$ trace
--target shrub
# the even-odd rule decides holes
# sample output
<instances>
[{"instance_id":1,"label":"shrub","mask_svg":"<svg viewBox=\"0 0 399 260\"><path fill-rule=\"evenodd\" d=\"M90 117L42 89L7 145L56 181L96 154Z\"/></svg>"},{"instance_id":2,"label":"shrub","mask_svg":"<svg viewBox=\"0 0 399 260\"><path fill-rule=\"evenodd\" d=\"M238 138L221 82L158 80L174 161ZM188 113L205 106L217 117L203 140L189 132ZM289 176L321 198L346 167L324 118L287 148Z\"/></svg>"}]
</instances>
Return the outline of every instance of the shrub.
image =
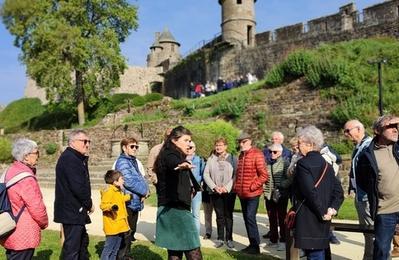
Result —
<instances>
[{"instance_id":1,"label":"shrub","mask_svg":"<svg viewBox=\"0 0 399 260\"><path fill-rule=\"evenodd\" d=\"M237 153L236 146L236 139L239 134L239 129L235 128L232 124L221 120L217 120L209 123L189 124L185 125L193 134L192 139L196 144L197 149L196 153L205 158L208 158L210 154L214 147L214 142L217 138L222 137L226 138L228 145L228 151L235 154Z\"/></svg>"},{"instance_id":2,"label":"shrub","mask_svg":"<svg viewBox=\"0 0 399 260\"><path fill-rule=\"evenodd\" d=\"M48 155L50 155L55 154L58 150L58 146L57 144L52 142L53 143L47 143L45 146L45 150Z\"/></svg>"},{"instance_id":3,"label":"shrub","mask_svg":"<svg viewBox=\"0 0 399 260\"><path fill-rule=\"evenodd\" d=\"M236 119L240 117L241 115L245 110L249 103L248 101L249 97L248 95L244 94L236 96L235 96L231 98L225 98L220 100L218 106L217 106L213 109L212 114L214 116L221 115L227 118L228 119Z\"/></svg>"},{"instance_id":4,"label":"shrub","mask_svg":"<svg viewBox=\"0 0 399 260\"><path fill-rule=\"evenodd\" d=\"M351 154L353 150L353 144L346 140L343 140L338 142L328 144L340 155L349 154Z\"/></svg>"},{"instance_id":5,"label":"shrub","mask_svg":"<svg viewBox=\"0 0 399 260\"><path fill-rule=\"evenodd\" d=\"M8 139L4 137L0 137L0 162L5 163L11 162L12 161L12 157L11 153L12 145L9 139Z\"/></svg>"},{"instance_id":6,"label":"shrub","mask_svg":"<svg viewBox=\"0 0 399 260\"><path fill-rule=\"evenodd\" d=\"M132 98L132 105L135 106L140 107L138 106L143 106L146 102L145 98L141 96L136 96Z\"/></svg>"},{"instance_id":7,"label":"shrub","mask_svg":"<svg viewBox=\"0 0 399 260\"><path fill-rule=\"evenodd\" d=\"M127 108L128 104L128 100L130 100L138 96L138 94L122 93L118 93L113 95L109 98L114 106L113 111L108 111L110 112L114 112Z\"/></svg>"},{"instance_id":8,"label":"shrub","mask_svg":"<svg viewBox=\"0 0 399 260\"><path fill-rule=\"evenodd\" d=\"M25 127L29 127L30 120L41 115L45 110L41 103L41 101L37 98L23 98L10 103L0 114L0 126L4 128L6 132L12 132L17 131Z\"/></svg>"},{"instance_id":9,"label":"shrub","mask_svg":"<svg viewBox=\"0 0 399 260\"><path fill-rule=\"evenodd\" d=\"M150 102L162 100L163 96L162 94L158 93L150 93L144 96L145 100L147 103Z\"/></svg>"},{"instance_id":10,"label":"shrub","mask_svg":"<svg viewBox=\"0 0 399 260\"><path fill-rule=\"evenodd\" d=\"M77 122L77 116L76 112L72 108L72 106L63 104L57 104L55 105L50 105L46 106L46 110L40 115L36 117L31 120L29 125L31 130L52 129L61 129L70 128L74 122Z\"/></svg>"}]
</instances>

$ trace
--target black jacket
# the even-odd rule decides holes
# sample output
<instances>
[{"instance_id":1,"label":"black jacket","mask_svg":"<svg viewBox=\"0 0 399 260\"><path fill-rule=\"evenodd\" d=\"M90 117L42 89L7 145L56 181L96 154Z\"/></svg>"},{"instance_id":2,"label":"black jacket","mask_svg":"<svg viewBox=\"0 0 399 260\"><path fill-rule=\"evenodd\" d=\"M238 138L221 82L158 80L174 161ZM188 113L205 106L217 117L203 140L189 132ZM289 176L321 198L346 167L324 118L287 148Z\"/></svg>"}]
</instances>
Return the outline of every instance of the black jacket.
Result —
<instances>
[{"instance_id":1,"label":"black jacket","mask_svg":"<svg viewBox=\"0 0 399 260\"><path fill-rule=\"evenodd\" d=\"M87 212L92 208L91 189L87 163L88 157L69 147L61 154L56 166L56 183L55 190L54 213L54 222L66 224L72 224L83 225L91 222Z\"/></svg>"},{"instance_id":2,"label":"black jacket","mask_svg":"<svg viewBox=\"0 0 399 260\"><path fill-rule=\"evenodd\" d=\"M356 172L360 172L363 173L356 176L356 185L361 189L366 192L369 201L370 207L370 214L372 219L374 220L377 213L378 207L378 174L379 172L377 163L374 152L375 138L374 138L368 147L365 148L359 156L356 168ZM393 154L398 164L399 164L399 144L398 142L393 145Z\"/></svg>"},{"instance_id":3,"label":"black jacket","mask_svg":"<svg viewBox=\"0 0 399 260\"><path fill-rule=\"evenodd\" d=\"M339 181L335 176L333 168L324 159L319 152L312 151L298 161L293 184L296 208L304 199L305 201L297 212L295 231L295 247L305 249L324 249L329 247L329 237L330 221L325 221L321 218L326 214L329 207L336 209L338 211L344 199L342 186ZM325 175L316 189L314 186L321 176L326 164L328 165Z\"/></svg>"},{"instance_id":4,"label":"black jacket","mask_svg":"<svg viewBox=\"0 0 399 260\"><path fill-rule=\"evenodd\" d=\"M176 149L171 147L163 150L162 149L156 162L156 171L158 182L156 186L158 199L158 206L167 206L177 208L190 210L191 206L191 201L192 187L190 179L190 170L175 170L178 164L185 162L186 160L184 155Z\"/></svg>"}]
</instances>

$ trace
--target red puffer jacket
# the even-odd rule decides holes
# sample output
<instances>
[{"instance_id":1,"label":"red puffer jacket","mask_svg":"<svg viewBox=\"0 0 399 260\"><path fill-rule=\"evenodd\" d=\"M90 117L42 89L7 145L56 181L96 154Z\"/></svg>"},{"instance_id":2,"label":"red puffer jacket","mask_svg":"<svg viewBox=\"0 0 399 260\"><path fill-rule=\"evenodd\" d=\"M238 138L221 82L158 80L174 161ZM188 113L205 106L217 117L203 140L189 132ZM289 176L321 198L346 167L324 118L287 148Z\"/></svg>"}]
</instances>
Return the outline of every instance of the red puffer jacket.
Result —
<instances>
[{"instance_id":1,"label":"red puffer jacket","mask_svg":"<svg viewBox=\"0 0 399 260\"><path fill-rule=\"evenodd\" d=\"M250 198L262 195L263 189L263 185L268 179L268 174L266 166L265 159L263 153L259 150L255 148L252 148L247 151L241 152L238 161L235 184L234 185L234 190L240 198Z\"/></svg>"}]
</instances>

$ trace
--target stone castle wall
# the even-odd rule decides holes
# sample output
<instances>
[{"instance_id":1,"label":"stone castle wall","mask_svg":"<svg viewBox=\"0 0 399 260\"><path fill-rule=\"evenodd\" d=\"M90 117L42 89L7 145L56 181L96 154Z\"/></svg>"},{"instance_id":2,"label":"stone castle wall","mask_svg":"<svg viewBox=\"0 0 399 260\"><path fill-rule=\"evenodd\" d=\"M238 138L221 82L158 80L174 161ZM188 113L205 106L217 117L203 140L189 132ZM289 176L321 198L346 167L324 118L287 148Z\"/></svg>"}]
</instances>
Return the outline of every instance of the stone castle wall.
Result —
<instances>
[{"instance_id":1,"label":"stone castle wall","mask_svg":"<svg viewBox=\"0 0 399 260\"><path fill-rule=\"evenodd\" d=\"M237 49L226 43L217 41L211 46L207 45L192 54L165 75L164 93L175 98L188 96L189 92L188 87L191 82L204 82L208 80L215 81L220 76L225 79L233 78L239 75L244 75L248 72L255 73L258 78L263 78L267 71L282 60L290 53L299 48L313 48L322 43L340 42L355 39L385 36L399 38L399 0L385 2L366 8L361 12L356 11L354 4L342 6L338 13L311 20L306 23L300 23L279 28L274 31L263 32L256 35L257 46L253 48Z\"/></svg>"}]
</instances>

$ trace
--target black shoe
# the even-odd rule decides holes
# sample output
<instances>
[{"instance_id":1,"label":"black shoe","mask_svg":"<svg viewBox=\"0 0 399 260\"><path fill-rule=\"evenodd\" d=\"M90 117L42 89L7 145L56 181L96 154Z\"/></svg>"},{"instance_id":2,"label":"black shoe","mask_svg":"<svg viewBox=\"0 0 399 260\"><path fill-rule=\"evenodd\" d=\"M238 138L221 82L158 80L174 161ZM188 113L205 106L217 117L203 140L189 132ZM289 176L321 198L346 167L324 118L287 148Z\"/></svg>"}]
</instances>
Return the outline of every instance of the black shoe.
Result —
<instances>
[{"instance_id":1,"label":"black shoe","mask_svg":"<svg viewBox=\"0 0 399 260\"><path fill-rule=\"evenodd\" d=\"M135 242L136 240L137 239L133 236L131 240L131 242Z\"/></svg>"},{"instance_id":2,"label":"black shoe","mask_svg":"<svg viewBox=\"0 0 399 260\"><path fill-rule=\"evenodd\" d=\"M203 239L207 240L205 239L210 239L211 238L211 234L207 233L203 236Z\"/></svg>"},{"instance_id":3,"label":"black shoe","mask_svg":"<svg viewBox=\"0 0 399 260\"><path fill-rule=\"evenodd\" d=\"M265 239L270 239L271 234L270 230L269 232L263 235L262 237Z\"/></svg>"},{"instance_id":4,"label":"black shoe","mask_svg":"<svg viewBox=\"0 0 399 260\"><path fill-rule=\"evenodd\" d=\"M260 254L260 251L259 246L253 246L251 245L241 250L242 253L250 254L255 255Z\"/></svg>"},{"instance_id":5,"label":"black shoe","mask_svg":"<svg viewBox=\"0 0 399 260\"><path fill-rule=\"evenodd\" d=\"M337 237L333 235L331 236L330 236L329 240L331 244L334 244L339 245L340 243L340 242L337 238Z\"/></svg>"}]
</instances>

